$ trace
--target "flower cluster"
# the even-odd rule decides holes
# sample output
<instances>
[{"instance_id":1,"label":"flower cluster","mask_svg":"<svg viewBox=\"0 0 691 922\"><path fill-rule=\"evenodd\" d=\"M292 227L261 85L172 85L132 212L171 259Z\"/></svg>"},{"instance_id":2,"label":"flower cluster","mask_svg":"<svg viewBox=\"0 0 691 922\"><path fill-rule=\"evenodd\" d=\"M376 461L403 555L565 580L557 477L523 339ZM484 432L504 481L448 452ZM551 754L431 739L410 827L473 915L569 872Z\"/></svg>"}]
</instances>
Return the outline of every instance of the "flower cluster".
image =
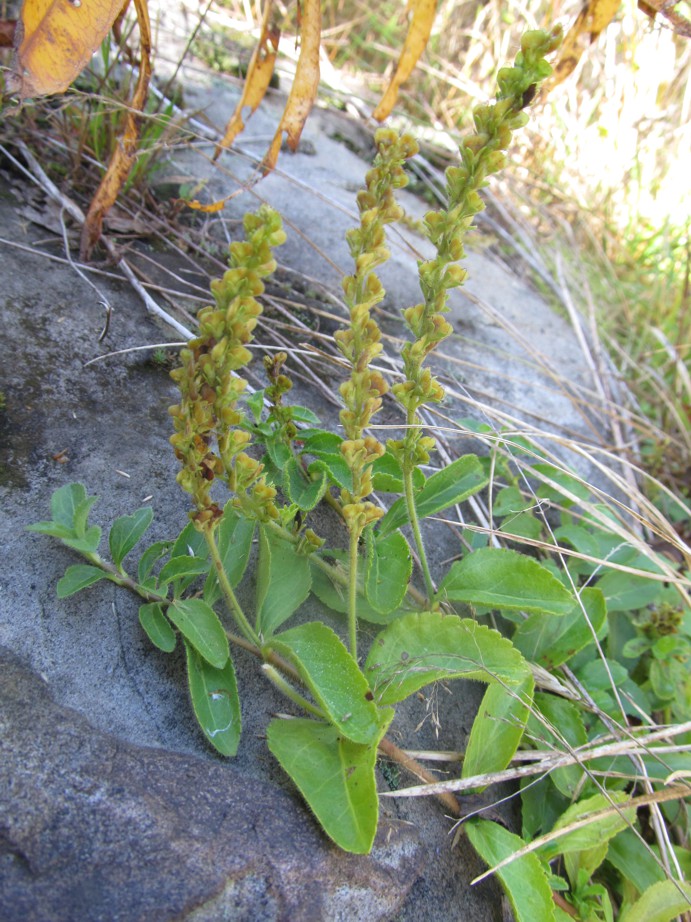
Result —
<instances>
[{"instance_id":1,"label":"flower cluster","mask_svg":"<svg viewBox=\"0 0 691 922\"><path fill-rule=\"evenodd\" d=\"M277 518L273 500L276 492L262 477L262 465L245 452L252 436L239 427L245 418L238 405L248 383L236 373L249 362L252 356L247 348L262 309L257 299L264 291L263 279L275 270L276 264L270 248L283 244L285 237L280 217L275 211L265 206L244 218L245 240L231 243L228 271L210 284L216 305L203 308L198 314L199 334L181 353L181 366L170 374L180 389L181 401L169 410L174 422L175 432L170 441L183 466L176 479L192 496L196 507L191 517L200 528L212 527L221 512L209 495L214 478L222 477L246 510L261 518Z\"/></svg>"},{"instance_id":2,"label":"flower cluster","mask_svg":"<svg viewBox=\"0 0 691 922\"><path fill-rule=\"evenodd\" d=\"M406 410L409 428L403 440L390 442L389 446L406 470L427 462L435 440L421 435L416 412L425 403L438 403L444 398L444 388L422 365L430 352L453 331L442 315L447 312L448 289L462 285L467 273L456 264L465 256L463 240L476 214L485 208L478 191L486 184L487 177L503 168L513 132L525 124L528 118L522 110L534 96L537 85L552 72L543 57L557 48L562 40L560 27L551 32L535 31L524 34L514 66L500 70L498 77L499 90L494 103L477 107L474 112L475 133L463 141L460 148L461 165L449 167L446 172L448 208L425 215L426 235L436 248L436 258L419 264L419 274L423 303L404 310L403 316L415 340L405 344L402 350L405 380L392 388L393 394Z\"/></svg>"},{"instance_id":3,"label":"flower cluster","mask_svg":"<svg viewBox=\"0 0 691 922\"><path fill-rule=\"evenodd\" d=\"M374 270L388 259L390 254L386 246L385 226L400 219L403 213L394 196L394 190L404 187L408 181L402 164L418 151L417 143L408 135L401 136L389 129L380 129L375 136L377 154L372 168L366 173L366 187L356 196L361 224L348 232L347 237L351 255L355 262L355 273L343 279L343 289L350 312L350 327L335 334L336 345L352 367L350 378L341 385L340 390L344 405L340 418L346 434L341 450L353 476L353 489L341 491L343 514L349 529L357 534L382 514L378 507L364 499L372 492L371 466L384 452L384 447L374 436L362 436L380 406L388 387L380 373L369 366L382 350L380 331L370 312L384 298L384 289Z\"/></svg>"}]
</instances>

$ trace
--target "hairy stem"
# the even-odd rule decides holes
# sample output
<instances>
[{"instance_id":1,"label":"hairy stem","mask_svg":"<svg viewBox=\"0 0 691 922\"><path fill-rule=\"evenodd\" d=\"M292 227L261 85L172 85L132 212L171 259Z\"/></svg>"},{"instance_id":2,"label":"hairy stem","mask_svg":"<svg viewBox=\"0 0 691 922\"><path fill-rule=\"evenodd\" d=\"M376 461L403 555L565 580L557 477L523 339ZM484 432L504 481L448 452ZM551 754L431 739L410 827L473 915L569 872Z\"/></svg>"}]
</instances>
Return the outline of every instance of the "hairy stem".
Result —
<instances>
[{"instance_id":1,"label":"hairy stem","mask_svg":"<svg viewBox=\"0 0 691 922\"><path fill-rule=\"evenodd\" d=\"M428 606L432 603L435 593L421 531L414 496L413 469L406 469L403 474L404 490L407 509L412 532L419 558L425 584Z\"/></svg>"}]
</instances>

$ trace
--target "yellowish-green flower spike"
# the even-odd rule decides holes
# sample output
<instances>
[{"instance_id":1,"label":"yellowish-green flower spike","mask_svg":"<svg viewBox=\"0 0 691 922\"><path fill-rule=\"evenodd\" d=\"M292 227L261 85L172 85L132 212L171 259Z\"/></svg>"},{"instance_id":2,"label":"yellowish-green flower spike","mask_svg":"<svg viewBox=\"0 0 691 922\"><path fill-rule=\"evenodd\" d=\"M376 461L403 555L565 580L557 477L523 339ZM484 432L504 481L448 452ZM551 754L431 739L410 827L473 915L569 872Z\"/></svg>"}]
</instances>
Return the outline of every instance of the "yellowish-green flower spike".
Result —
<instances>
[{"instance_id":1,"label":"yellowish-green flower spike","mask_svg":"<svg viewBox=\"0 0 691 922\"><path fill-rule=\"evenodd\" d=\"M389 446L406 470L427 462L434 443L429 437L423 438L418 424L417 411L423 404L442 401L444 389L422 366L427 356L453 330L443 316L447 310L448 290L463 283L467 273L456 264L465 257L463 239L476 214L485 208L478 191L486 184L487 177L506 166L505 151L510 144L512 133L526 123L527 117L523 110L535 95L537 87L553 71L544 57L558 48L562 38L561 27L549 31L531 31L524 35L513 67L502 68L498 75L499 89L494 103L477 107L474 112L475 134L462 142L460 149L461 165L448 168L446 172L448 209L429 213L425 217L426 234L437 250L436 258L419 264L419 279L424 302L404 311L404 318L415 339L402 348L405 381L392 387L393 394L406 410L409 427L405 440L389 442Z\"/></svg>"},{"instance_id":2,"label":"yellowish-green flower spike","mask_svg":"<svg viewBox=\"0 0 691 922\"><path fill-rule=\"evenodd\" d=\"M199 334L181 353L181 366L170 373L180 390L181 402L169 409L176 430L170 441L182 466L177 478L181 486L192 495L195 507L192 518L200 529L212 527L221 511L209 496L215 477L223 477L230 488L248 502L255 514L272 518L278 516L272 501L276 493L263 482L261 465L245 453L251 436L238 427L245 417L237 405L246 388L246 381L235 373L250 361L251 355L247 347L262 309L257 299L264 290L263 279L276 269L272 248L285 242L280 215L265 205L255 213L246 215L244 220L245 240L231 243L229 268L221 278L210 283L215 305L201 309L198 316Z\"/></svg>"},{"instance_id":3,"label":"yellowish-green flower spike","mask_svg":"<svg viewBox=\"0 0 691 922\"><path fill-rule=\"evenodd\" d=\"M353 489L341 491L342 510L349 529L359 535L366 526L381 516L381 510L365 499L372 491L371 466L384 452L383 444L371 436L363 437L363 433L380 407L387 386L381 374L370 369L370 364L381 352L381 333L370 311L384 297L384 290L374 270L388 259L390 254L386 246L385 226L401 218L403 213L395 198L395 190L404 187L408 180L403 167L404 162L418 152L417 143L408 135L401 136L389 129L380 129L375 136L377 153L373 166L366 175L366 187L357 196L361 224L347 233L347 240L355 265L355 273L343 279L343 288L350 315L350 328L336 333L335 338L338 348L352 366L350 378L339 388L344 404L340 417L346 436L341 449L353 477Z\"/></svg>"}]
</instances>

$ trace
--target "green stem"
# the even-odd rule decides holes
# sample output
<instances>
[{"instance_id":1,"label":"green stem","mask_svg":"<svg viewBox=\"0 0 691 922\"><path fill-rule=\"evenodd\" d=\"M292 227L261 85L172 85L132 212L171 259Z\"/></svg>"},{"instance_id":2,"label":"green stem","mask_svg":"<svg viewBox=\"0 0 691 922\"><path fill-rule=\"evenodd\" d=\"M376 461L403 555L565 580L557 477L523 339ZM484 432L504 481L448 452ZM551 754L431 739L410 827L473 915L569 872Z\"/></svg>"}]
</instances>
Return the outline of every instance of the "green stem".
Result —
<instances>
[{"instance_id":1,"label":"green stem","mask_svg":"<svg viewBox=\"0 0 691 922\"><path fill-rule=\"evenodd\" d=\"M405 496L409 519L423 574L427 596L428 605L432 603L435 593L424 545L414 498L413 471L405 468L403 474Z\"/></svg>"},{"instance_id":2,"label":"green stem","mask_svg":"<svg viewBox=\"0 0 691 922\"><path fill-rule=\"evenodd\" d=\"M261 667L263 671L272 683L277 688L287 697L305 711L320 719L325 719L324 712L310 702L288 683L274 666L266 663Z\"/></svg>"},{"instance_id":3,"label":"green stem","mask_svg":"<svg viewBox=\"0 0 691 922\"><path fill-rule=\"evenodd\" d=\"M221 589L238 626L242 634L251 642L261 648L261 640L247 619L227 578L214 536L213 531L205 528L203 532Z\"/></svg>"},{"instance_id":4,"label":"green stem","mask_svg":"<svg viewBox=\"0 0 691 922\"><path fill-rule=\"evenodd\" d=\"M350 650L352 656L357 663L357 579L359 535L354 529L350 534L349 554L348 615L348 619Z\"/></svg>"}]
</instances>

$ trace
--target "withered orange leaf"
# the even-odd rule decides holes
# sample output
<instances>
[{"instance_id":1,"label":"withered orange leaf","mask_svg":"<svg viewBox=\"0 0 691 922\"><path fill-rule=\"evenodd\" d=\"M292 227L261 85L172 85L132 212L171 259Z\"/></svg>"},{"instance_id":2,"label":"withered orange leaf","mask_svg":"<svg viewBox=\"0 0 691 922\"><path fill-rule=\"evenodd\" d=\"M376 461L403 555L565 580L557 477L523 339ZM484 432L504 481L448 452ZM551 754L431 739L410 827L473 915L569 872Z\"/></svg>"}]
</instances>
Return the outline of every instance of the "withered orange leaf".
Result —
<instances>
[{"instance_id":1,"label":"withered orange leaf","mask_svg":"<svg viewBox=\"0 0 691 922\"><path fill-rule=\"evenodd\" d=\"M553 74L544 86L543 95L565 80L575 69L583 53L590 44L595 41L602 31L609 25L621 4L621 0L586 0L577 18L565 37L556 60L553 66Z\"/></svg>"},{"instance_id":2,"label":"withered orange leaf","mask_svg":"<svg viewBox=\"0 0 691 922\"><path fill-rule=\"evenodd\" d=\"M213 159L217 159L223 149L229 147L233 141L244 129L243 113L249 108L251 116L263 99L269 86L274 70L281 30L271 24L273 12L273 0L267 0L264 11L261 36L250 60L241 98L233 114L227 124L223 138L216 148Z\"/></svg>"},{"instance_id":3,"label":"withered orange leaf","mask_svg":"<svg viewBox=\"0 0 691 922\"><path fill-rule=\"evenodd\" d=\"M263 172L267 173L274 169L281 147L284 133L287 134L287 142L290 149L296 151L305 121L311 110L318 91L320 71L319 60L321 29L321 0L303 0L302 5L300 25L300 37L301 47L293 83L280 123L269 150L263 159L261 167Z\"/></svg>"},{"instance_id":4,"label":"withered orange leaf","mask_svg":"<svg viewBox=\"0 0 691 922\"><path fill-rule=\"evenodd\" d=\"M413 11L409 28L396 69L383 97L373 113L373 117L379 121L383 121L391 112L397 100L400 87L413 71L429 40L437 8L437 0L409 0L408 8Z\"/></svg>"},{"instance_id":5,"label":"withered orange leaf","mask_svg":"<svg viewBox=\"0 0 691 922\"><path fill-rule=\"evenodd\" d=\"M91 202L82 231L80 245L80 257L87 260L101 234L103 218L115 201L136 157L139 137L139 123L146 101L151 73L151 32L146 0L134 0L140 35L140 63L138 80L125 121L123 134L116 147L104 176Z\"/></svg>"},{"instance_id":6,"label":"withered orange leaf","mask_svg":"<svg viewBox=\"0 0 691 922\"><path fill-rule=\"evenodd\" d=\"M8 81L9 89L23 98L62 92L69 86L86 65L105 37L123 7L123 0L24 0L15 39L16 58L14 72Z\"/></svg>"}]
</instances>

